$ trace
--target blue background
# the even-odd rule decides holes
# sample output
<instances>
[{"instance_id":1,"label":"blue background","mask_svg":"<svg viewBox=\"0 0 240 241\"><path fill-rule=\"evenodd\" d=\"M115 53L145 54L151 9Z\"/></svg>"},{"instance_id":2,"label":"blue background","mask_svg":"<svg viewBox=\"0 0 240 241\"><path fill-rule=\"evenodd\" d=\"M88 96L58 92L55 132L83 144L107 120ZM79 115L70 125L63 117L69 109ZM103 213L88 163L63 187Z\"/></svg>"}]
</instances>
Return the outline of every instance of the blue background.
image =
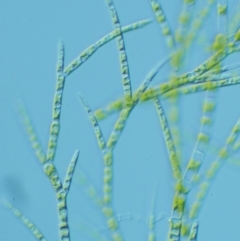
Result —
<instances>
[{"instance_id":1,"label":"blue background","mask_svg":"<svg viewBox=\"0 0 240 241\"><path fill-rule=\"evenodd\" d=\"M66 66L84 50L113 29L108 9L104 1L27 1L16 1L10 0L0 2L0 61L1 65L0 90L0 199L5 198L16 206L40 228L48 240L58 240L58 222L55 195L53 190L30 146L20 121L16 106L19 100L23 100L41 143L46 151L51 118L52 104L55 87L55 72L57 57L57 44L62 39L65 46L65 62ZM79 222L84 222L98 229L104 235L109 236L106 222L100 211L95 207L78 181L80 171L86 174L101 196L103 168L102 158L96 142L93 130L86 113L77 96L79 91L94 110L104 106L123 95L116 42L113 40L101 48L84 64L67 78L64 91L61 121L61 129L55 162L60 176L64 178L68 164L75 150L80 149L80 155L68 200L69 210L69 218L72 240L94 240L79 228ZM129 213L132 219L120 221L120 228L126 240L146 240L149 231L147 222L152 210L152 199L155 198L154 213L157 219L163 217L156 225L157 240L166 240L173 195L174 184L161 129L153 102L136 106L114 151L114 183L113 202L116 215ZM240 220L240 182L239 167L228 162L218 174L212 185L198 219L200 224L198 241L209 240L240 240L239 224ZM154 20L149 26L124 34L130 69L133 90L137 89L148 73L159 61L164 59L169 55L169 51L161 34L158 26ZM220 89L217 93L217 108L215 112L213 134L201 173L216 159L216 149L222 147L232 128L240 116L239 98L240 86L232 86ZM200 93L183 96L179 99L180 123L183 163L187 163L193 150L200 125L201 109L205 93ZM183 71L189 71L205 60L210 54L206 50L218 32L216 4L203 27L189 54ZM114 1L122 26L145 19L155 19L150 6L150 1L142 0ZM23 240L36 240L33 236L9 210L0 206L0 240L6 241ZM163 8L172 29L176 30L182 3L173 1L162 1ZM100 123L106 140L110 134L119 114L114 114L107 120ZM169 64L162 69L154 80L152 86L166 81L171 69ZM237 11L236 0L229 3L229 19ZM234 54L226 59L225 65L238 62L239 54ZM201 9L206 5L206 1L202 1L194 8ZM239 152L230 161L239 161ZM168 103L163 101L164 108L169 109ZM194 188L192 197L196 193Z\"/></svg>"}]
</instances>

